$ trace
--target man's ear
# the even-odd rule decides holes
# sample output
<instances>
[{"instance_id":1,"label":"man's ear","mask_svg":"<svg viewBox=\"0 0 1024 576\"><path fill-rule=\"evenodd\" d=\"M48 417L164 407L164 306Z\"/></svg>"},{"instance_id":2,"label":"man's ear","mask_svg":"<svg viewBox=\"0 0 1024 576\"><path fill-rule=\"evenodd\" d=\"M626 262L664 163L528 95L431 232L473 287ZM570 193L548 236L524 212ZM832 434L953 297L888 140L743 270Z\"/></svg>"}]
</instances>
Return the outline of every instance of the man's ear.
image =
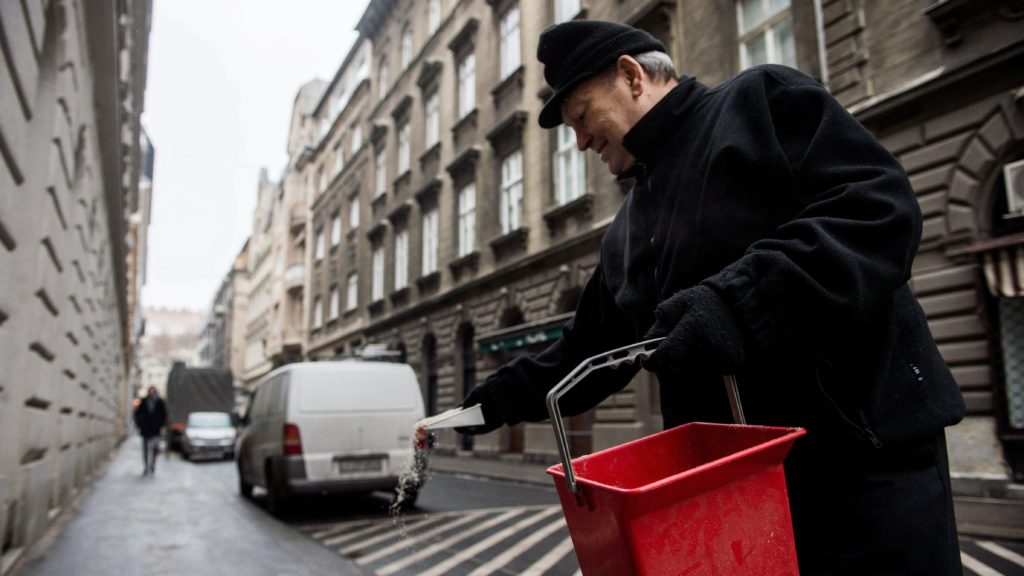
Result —
<instances>
[{"instance_id":1,"label":"man's ear","mask_svg":"<svg viewBox=\"0 0 1024 576\"><path fill-rule=\"evenodd\" d=\"M641 66L637 60L631 56L627 55L623 55L618 58L616 65L626 81L634 98L638 97L644 93L646 77Z\"/></svg>"}]
</instances>

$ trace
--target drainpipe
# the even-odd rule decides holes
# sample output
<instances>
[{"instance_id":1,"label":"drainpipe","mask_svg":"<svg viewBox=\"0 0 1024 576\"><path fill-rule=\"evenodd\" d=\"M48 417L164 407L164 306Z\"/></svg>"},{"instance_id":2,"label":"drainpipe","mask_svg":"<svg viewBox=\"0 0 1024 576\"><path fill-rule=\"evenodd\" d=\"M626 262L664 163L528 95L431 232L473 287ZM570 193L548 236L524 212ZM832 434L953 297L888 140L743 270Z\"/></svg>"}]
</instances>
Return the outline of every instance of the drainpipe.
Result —
<instances>
[{"instance_id":1,"label":"drainpipe","mask_svg":"<svg viewBox=\"0 0 1024 576\"><path fill-rule=\"evenodd\" d=\"M821 82L827 90L829 86L829 70L827 60L827 53L825 39L825 29L822 2L822 0L814 0L814 4L816 28L816 33L818 48L820 70Z\"/></svg>"}]
</instances>

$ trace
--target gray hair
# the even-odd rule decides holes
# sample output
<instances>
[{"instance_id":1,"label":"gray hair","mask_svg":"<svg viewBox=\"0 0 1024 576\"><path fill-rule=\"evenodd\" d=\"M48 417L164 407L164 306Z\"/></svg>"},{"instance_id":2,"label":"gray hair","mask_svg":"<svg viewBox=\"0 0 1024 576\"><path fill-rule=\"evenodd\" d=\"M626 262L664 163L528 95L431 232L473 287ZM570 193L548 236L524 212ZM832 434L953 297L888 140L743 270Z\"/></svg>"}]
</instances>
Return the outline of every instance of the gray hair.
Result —
<instances>
[{"instance_id":1,"label":"gray hair","mask_svg":"<svg viewBox=\"0 0 1024 576\"><path fill-rule=\"evenodd\" d=\"M650 51L633 56L647 75L656 81L665 82L678 80L678 74L675 69L673 61L669 55L660 51Z\"/></svg>"}]
</instances>

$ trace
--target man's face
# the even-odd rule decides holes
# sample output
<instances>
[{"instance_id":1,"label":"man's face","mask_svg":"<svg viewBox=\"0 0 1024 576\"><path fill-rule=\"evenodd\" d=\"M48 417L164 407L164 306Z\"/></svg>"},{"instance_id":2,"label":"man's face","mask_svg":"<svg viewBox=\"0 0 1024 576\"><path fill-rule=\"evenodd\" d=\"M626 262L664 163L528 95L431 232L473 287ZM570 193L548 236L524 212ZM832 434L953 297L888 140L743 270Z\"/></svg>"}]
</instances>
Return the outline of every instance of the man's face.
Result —
<instances>
[{"instance_id":1,"label":"man's face","mask_svg":"<svg viewBox=\"0 0 1024 576\"><path fill-rule=\"evenodd\" d=\"M570 93L561 107L563 122L575 131L578 148L584 151L588 149L594 150L612 174L619 175L630 169L635 163L635 159L623 145L623 137L643 115L630 88L630 81L618 67L587 80Z\"/></svg>"},{"instance_id":2,"label":"man's face","mask_svg":"<svg viewBox=\"0 0 1024 576\"><path fill-rule=\"evenodd\" d=\"M148 395L152 397L158 396L157 395L157 389L154 387L150 387L148 390Z\"/></svg>"}]
</instances>

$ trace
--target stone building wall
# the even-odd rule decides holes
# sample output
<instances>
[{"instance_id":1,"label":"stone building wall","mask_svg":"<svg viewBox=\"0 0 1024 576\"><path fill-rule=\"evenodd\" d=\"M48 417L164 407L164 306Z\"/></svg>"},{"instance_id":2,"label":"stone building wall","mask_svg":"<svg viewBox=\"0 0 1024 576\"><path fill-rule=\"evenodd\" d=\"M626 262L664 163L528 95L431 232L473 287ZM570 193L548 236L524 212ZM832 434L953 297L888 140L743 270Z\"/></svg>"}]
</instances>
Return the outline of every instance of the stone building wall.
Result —
<instances>
[{"instance_id":1,"label":"stone building wall","mask_svg":"<svg viewBox=\"0 0 1024 576\"><path fill-rule=\"evenodd\" d=\"M0 540L4 569L41 536L51 521L92 478L101 462L128 432L130 318L126 298L126 196L138 183L139 118L142 88L132 83L144 81L144 57L149 28L150 2L96 2L35 0L0 3L0 158L0 357L3 367L0 377Z\"/></svg>"}]
</instances>

